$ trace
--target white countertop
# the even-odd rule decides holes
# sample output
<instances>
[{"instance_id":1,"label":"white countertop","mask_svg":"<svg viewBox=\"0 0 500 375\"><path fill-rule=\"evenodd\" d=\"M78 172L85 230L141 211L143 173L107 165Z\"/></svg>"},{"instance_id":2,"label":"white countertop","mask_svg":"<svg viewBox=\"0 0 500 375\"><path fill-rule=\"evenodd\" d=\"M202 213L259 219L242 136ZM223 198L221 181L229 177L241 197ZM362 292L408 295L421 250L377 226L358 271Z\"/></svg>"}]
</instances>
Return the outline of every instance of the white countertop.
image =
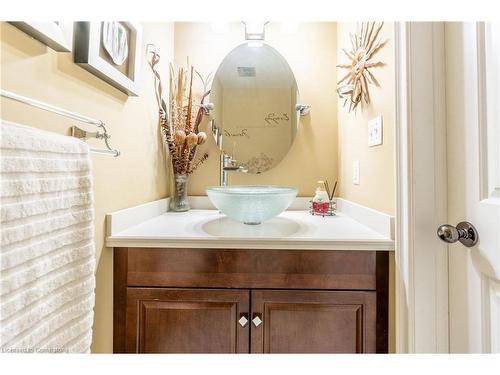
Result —
<instances>
[{"instance_id":1,"label":"white countertop","mask_svg":"<svg viewBox=\"0 0 500 375\"><path fill-rule=\"evenodd\" d=\"M108 235L105 246L112 247L196 248L261 249L340 250L394 250L394 243L389 233L392 229L385 233L375 230L381 227L382 221L386 217L376 217L376 211L371 210L372 217L370 223L363 223L342 212L332 217L311 216L308 211L302 210L286 211L274 218L259 225L248 225L232 221L215 209L195 209L182 213L168 212L155 215L149 206L143 205L133 209L124 210L108 216ZM165 202L157 201L156 213L161 212L166 206ZM359 217L369 217L370 213L358 212ZM352 209L344 201L343 205L350 213ZM392 217L389 225L392 226Z\"/></svg>"}]
</instances>

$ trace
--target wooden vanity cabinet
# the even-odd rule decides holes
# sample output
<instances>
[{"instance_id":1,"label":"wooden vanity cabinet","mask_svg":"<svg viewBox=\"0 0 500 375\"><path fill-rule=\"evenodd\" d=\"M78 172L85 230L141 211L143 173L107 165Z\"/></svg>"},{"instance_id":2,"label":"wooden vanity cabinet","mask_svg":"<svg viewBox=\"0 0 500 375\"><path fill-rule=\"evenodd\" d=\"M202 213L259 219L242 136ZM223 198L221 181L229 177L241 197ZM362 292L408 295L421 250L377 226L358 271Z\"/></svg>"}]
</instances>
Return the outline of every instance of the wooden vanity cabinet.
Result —
<instances>
[{"instance_id":1,"label":"wooden vanity cabinet","mask_svg":"<svg viewBox=\"0 0 500 375\"><path fill-rule=\"evenodd\" d=\"M129 288L127 292L127 345L126 352L133 353L249 353L249 329L238 324L240 313L248 316L250 298L248 290L177 289L157 288Z\"/></svg>"},{"instance_id":2,"label":"wooden vanity cabinet","mask_svg":"<svg viewBox=\"0 0 500 375\"><path fill-rule=\"evenodd\" d=\"M121 353L386 353L388 349L388 253L383 251L251 250L114 248L114 352Z\"/></svg>"},{"instance_id":3,"label":"wooden vanity cabinet","mask_svg":"<svg viewBox=\"0 0 500 375\"><path fill-rule=\"evenodd\" d=\"M251 353L363 353L376 351L375 329L376 315L376 293L360 291L307 291L285 290L253 290L252 295L252 316L263 317L261 325L252 324L251 333Z\"/></svg>"}]
</instances>

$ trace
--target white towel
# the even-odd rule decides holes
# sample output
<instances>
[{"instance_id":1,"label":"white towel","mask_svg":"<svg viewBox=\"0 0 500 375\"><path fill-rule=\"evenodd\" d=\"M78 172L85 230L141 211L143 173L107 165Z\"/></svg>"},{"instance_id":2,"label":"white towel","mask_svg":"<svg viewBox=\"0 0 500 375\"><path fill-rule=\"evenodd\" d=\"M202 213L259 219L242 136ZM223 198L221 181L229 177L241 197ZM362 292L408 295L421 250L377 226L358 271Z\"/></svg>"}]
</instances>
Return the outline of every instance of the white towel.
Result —
<instances>
[{"instance_id":1,"label":"white towel","mask_svg":"<svg viewBox=\"0 0 500 375\"><path fill-rule=\"evenodd\" d=\"M0 352L89 352L92 334L95 279L95 259L91 163L87 144L78 139L2 121L1 127L1 223L0 294Z\"/></svg>"}]
</instances>

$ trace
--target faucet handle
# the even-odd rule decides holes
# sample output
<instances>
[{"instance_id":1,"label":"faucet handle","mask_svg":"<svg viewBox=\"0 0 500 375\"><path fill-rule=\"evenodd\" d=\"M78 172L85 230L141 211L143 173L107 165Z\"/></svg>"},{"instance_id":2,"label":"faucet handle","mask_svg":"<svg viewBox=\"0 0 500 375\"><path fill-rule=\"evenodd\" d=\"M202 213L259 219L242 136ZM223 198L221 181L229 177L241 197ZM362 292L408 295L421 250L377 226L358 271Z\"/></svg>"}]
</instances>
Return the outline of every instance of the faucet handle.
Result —
<instances>
[{"instance_id":1,"label":"faucet handle","mask_svg":"<svg viewBox=\"0 0 500 375\"><path fill-rule=\"evenodd\" d=\"M235 167L239 166L238 165L238 161L237 160L233 158L233 156L228 154L224 154L223 161L224 159L224 166Z\"/></svg>"}]
</instances>

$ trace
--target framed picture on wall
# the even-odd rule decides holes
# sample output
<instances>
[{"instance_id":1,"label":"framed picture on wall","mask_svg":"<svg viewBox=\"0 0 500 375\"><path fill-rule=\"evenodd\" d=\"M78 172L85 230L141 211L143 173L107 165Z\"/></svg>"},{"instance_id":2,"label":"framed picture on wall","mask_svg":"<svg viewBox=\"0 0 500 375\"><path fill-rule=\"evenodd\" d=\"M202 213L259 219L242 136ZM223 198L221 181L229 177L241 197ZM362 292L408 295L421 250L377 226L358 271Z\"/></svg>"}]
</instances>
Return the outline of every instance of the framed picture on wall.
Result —
<instances>
[{"instance_id":1,"label":"framed picture on wall","mask_svg":"<svg viewBox=\"0 0 500 375\"><path fill-rule=\"evenodd\" d=\"M71 52L73 41L73 22L67 22L54 21L50 22L10 22L10 23L29 35L56 51L61 52Z\"/></svg>"},{"instance_id":2,"label":"framed picture on wall","mask_svg":"<svg viewBox=\"0 0 500 375\"><path fill-rule=\"evenodd\" d=\"M139 88L139 75L140 71L142 28L138 23L112 21L114 22L75 22L74 52L74 62L123 92L131 96L137 96Z\"/></svg>"}]
</instances>

